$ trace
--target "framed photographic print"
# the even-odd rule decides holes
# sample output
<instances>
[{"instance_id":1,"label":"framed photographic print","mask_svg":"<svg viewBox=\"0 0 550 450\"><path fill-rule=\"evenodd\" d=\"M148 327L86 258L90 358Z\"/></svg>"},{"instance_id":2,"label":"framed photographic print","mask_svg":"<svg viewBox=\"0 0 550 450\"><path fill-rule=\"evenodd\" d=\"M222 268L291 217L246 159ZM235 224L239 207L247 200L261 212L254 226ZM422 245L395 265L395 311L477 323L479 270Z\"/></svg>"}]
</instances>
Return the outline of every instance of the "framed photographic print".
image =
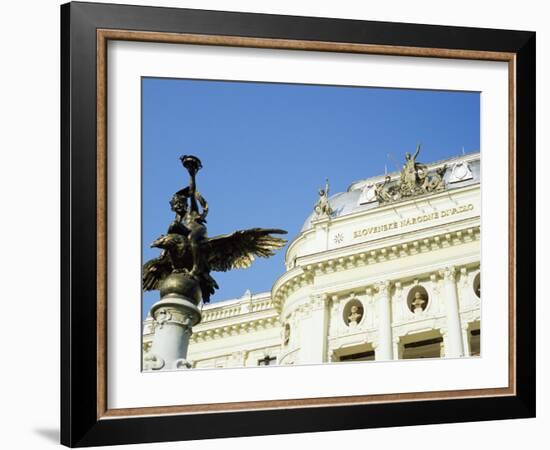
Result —
<instances>
[{"instance_id":1,"label":"framed photographic print","mask_svg":"<svg viewBox=\"0 0 550 450\"><path fill-rule=\"evenodd\" d=\"M69 2L61 7L62 37L62 443L70 447L531 417L535 415L535 310L534 297L535 33L529 32Z\"/></svg>"}]
</instances>

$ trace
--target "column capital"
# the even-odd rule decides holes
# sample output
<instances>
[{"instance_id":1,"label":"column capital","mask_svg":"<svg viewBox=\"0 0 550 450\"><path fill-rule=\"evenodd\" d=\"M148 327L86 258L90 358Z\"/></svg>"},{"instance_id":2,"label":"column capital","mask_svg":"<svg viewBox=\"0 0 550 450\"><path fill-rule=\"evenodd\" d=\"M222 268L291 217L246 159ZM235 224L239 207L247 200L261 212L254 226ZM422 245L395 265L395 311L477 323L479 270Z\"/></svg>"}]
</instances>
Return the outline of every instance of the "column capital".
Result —
<instances>
[{"instance_id":1,"label":"column capital","mask_svg":"<svg viewBox=\"0 0 550 450\"><path fill-rule=\"evenodd\" d=\"M450 266L440 270L440 274L445 280L454 282L456 279L456 273L457 275L456 267L452 266Z\"/></svg>"},{"instance_id":2,"label":"column capital","mask_svg":"<svg viewBox=\"0 0 550 450\"><path fill-rule=\"evenodd\" d=\"M331 296L326 294L316 294L310 296L310 300L308 304L302 306L308 311L324 308L328 303L331 298Z\"/></svg>"},{"instance_id":3,"label":"column capital","mask_svg":"<svg viewBox=\"0 0 550 450\"><path fill-rule=\"evenodd\" d=\"M376 287L379 293L379 295L387 295L392 285L392 283L390 281L386 280L384 281L383 281L376 283Z\"/></svg>"}]
</instances>

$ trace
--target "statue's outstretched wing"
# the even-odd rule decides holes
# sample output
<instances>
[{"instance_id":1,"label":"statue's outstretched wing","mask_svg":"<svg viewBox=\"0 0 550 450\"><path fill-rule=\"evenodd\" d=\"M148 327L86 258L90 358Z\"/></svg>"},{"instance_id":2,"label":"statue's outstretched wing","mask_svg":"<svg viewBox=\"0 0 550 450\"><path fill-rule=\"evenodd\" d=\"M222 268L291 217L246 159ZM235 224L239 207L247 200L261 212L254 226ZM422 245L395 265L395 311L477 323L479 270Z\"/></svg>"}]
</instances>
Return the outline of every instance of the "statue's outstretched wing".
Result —
<instances>
[{"instance_id":1,"label":"statue's outstretched wing","mask_svg":"<svg viewBox=\"0 0 550 450\"><path fill-rule=\"evenodd\" d=\"M286 244L286 240L279 237L272 236L272 234L286 234L286 231L278 229L271 229L253 228L246 230L242 230L229 234L217 236L207 240L203 245L207 246L208 262L210 270L217 271L227 271L236 268L246 268L250 266L257 256L266 258L274 255L274 250L281 248Z\"/></svg>"},{"instance_id":2,"label":"statue's outstretched wing","mask_svg":"<svg viewBox=\"0 0 550 450\"><path fill-rule=\"evenodd\" d=\"M159 257L151 259L143 265L142 274L142 287L144 291L156 290L160 289L160 283L172 272L173 268L165 251L163 251Z\"/></svg>"}]
</instances>

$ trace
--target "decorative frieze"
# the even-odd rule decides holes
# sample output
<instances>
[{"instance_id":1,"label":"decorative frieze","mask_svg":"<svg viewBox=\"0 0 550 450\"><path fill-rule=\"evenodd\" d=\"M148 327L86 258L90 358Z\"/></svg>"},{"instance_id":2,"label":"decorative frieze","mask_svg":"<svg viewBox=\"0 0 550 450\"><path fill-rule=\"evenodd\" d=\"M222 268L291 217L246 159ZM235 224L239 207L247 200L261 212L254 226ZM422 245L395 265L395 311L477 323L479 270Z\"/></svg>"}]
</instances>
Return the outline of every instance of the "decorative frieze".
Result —
<instances>
[{"instance_id":1,"label":"decorative frieze","mask_svg":"<svg viewBox=\"0 0 550 450\"><path fill-rule=\"evenodd\" d=\"M367 252L361 251L347 255L308 264L307 266L293 277L286 280L279 286L275 286L273 299L276 308L280 310L281 305L287 297L300 288L312 284L315 277L375 264L415 255L421 253L457 245L479 239L480 227L476 226L459 231L440 234L396 245L390 245L376 249L372 249Z\"/></svg>"}]
</instances>

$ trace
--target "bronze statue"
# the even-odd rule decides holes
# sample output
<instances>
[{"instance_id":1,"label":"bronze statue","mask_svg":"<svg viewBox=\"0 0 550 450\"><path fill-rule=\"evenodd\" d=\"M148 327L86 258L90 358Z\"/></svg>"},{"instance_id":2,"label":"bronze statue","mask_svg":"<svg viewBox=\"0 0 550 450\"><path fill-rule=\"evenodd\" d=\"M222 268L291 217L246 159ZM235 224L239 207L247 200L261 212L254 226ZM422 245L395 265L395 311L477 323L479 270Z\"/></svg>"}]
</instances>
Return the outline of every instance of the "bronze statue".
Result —
<instances>
[{"instance_id":1,"label":"bronze statue","mask_svg":"<svg viewBox=\"0 0 550 450\"><path fill-rule=\"evenodd\" d=\"M154 241L150 246L162 249L160 256L143 264L142 285L144 291L160 290L162 296L173 294L183 295L198 304L202 298L206 304L218 286L210 274L211 271L226 271L236 268L248 268L256 257L269 257L274 255L274 250L281 248L287 241L271 234L286 234L285 230L253 228L211 238L207 237L206 218L209 206L196 187L196 174L202 167L200 160L194 156L183 155L180 159L190 176L190 182L188 186L176 192L170 201L170 205L176 216L166 233Z\"/></svg>"}]
</instances>

